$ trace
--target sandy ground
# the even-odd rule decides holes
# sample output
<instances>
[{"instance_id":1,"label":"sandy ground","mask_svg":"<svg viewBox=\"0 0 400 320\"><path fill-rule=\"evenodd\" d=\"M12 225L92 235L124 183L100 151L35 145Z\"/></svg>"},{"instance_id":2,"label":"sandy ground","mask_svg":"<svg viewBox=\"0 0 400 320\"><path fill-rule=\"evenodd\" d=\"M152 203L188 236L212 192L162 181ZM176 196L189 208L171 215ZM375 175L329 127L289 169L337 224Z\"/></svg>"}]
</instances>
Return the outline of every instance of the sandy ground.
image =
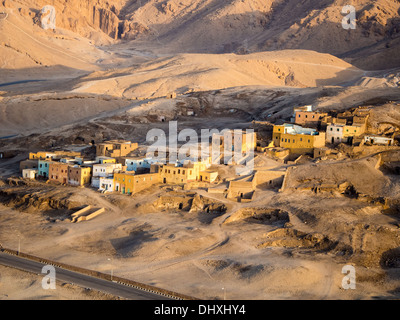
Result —
<instances>
[{"instance_id":1,"label":"sandy ground","mask_svg":"<svg viewBox=\"0 0 400 320\"><path fill-rule=\"evenodd\" d=\"M340 249L320 251L289 234L282 239L272 236L283 229L284 221L265 223L244 220L233 223L223 223L241 208L278 208L290 213L291 230L298 232L327 234L331 239L340 238L343 243L350 243L357 252L360 248L365 251L374 250L372 243L379 240L381 249L385 246L391 247L390 243L398 232L393 224L397 221L395 217L383 215L378 207L340 196L318 195L311 197L306 193L279 194L275 191L258 191L253 202L242 204L230 201L217 194L209 194L203 190L196 190L197 193L227 206L227 212L221 216L175 210L166 210L152 206L159 196L167 192L163 188L146 191L133 197L118 195L102 195L90 189L63 187L65 191L59 190L72 202L106 207L107 212L91 221L73 224L68 220L69 211L64 209L40 212L32 207L17 210L1 205L0 210L0 243L6 247L16 249L20 238L21 251L70 264L105 272L112 272L116 275L205 299L248 299L366 299L395 297L400 281L394 270L383 270L375 260L365 262L355 253L351 255L340 255ZM343 290L342 285L342 268L349 264L355 265L358 277L357 290ZM367 225L386 228L390 234L365 233L356 226ZM279 163L270 160L261 162L264 168L279 167ZM353 232L353 239L345 240L347 232ZM262 245L271 240L268 246Z\"/></svg>"}]
</instances>

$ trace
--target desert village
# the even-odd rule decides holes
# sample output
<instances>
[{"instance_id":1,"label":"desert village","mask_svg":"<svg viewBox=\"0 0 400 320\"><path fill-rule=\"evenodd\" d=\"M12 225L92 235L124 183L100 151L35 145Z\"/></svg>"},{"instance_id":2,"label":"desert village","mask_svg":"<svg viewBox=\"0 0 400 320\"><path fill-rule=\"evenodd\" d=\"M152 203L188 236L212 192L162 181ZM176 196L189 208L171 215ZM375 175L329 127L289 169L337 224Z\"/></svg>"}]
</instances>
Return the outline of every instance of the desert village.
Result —
<instances>
[{"instance_id":1,"label":"desert village","mask_svg":"<svg viewBox=\"0 0 400 320\"><path fill-rule=\"evenodd\" d=\"M103 193L115 193L133 195L159 184L180 186L183 190L206 188L209 193L222 193L228 199L238 202L250 202L257 187L261 186L282 191L288 178L288 167L300 163L339 159L337 145L343 144L360 150L366 146L392 147L398 145L394 132L388 136L369 134L367 127L370 109L366 107L360 107L346 112L329 114L313 110L313 106L294 107L291 121L280 124L253 121L253 128L256 132L253 137L254 145L243 143L241 152L244 157L250 151L287 165L279 169L258 169L239 177L234 174L229 178L220 179L217 168L224 163L221 155L217 164L211 160L211 155L206 161L188 160L169 163L147 157L139 149L139 144L129 141L116 140L100 143L95 146L96 154L91 159L79 152L67 151L49 151L31 152L28 159L20 162L20 171L24 179L44 181L50 183L82 187L90 187ZM329 186L333 190L340 190L343 186ZM313 188L319 188L318 181L313 181ZM243 132L242 141L246 141L247 134ZM229 165L241 165L230 161ZM221 150L223 153L223 145L221 140Z\"/></svg>"}]
</instances>

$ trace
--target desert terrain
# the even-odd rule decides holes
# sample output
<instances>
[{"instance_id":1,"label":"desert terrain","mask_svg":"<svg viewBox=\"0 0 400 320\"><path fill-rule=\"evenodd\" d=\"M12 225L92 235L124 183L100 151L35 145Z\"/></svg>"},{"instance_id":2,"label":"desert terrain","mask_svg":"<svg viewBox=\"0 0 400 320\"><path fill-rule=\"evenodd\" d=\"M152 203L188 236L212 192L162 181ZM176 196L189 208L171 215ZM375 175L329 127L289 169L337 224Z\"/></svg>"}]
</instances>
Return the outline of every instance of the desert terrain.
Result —
<instances>
[{"instance_id":1,"label":"desert terrain","mask_svg":"<svg viewBox=\"0 0 400 320\"><path fill-rule=\"evenodd\" d=\"M189 190L175 185L159 185L130 196L113 193L101 193L90 187L82 188L21 179L18 165L30 152L60 150L80 151L93 156L94 145L107 140L124 139L139 143L144 151L149 144L145 138L150 129L159 128L168 133L168 121L178 121L178 129L253 129L256 123L282 124L290 119L296 106L312 105L319 112L341 112L362 106L371 110L367 129L374 134L392 134L397 140L400 135L400 3L396 0L354 1L358 17L356 30L344 30L341 26L343 1L237 1L185 0L151 1L99 0L92 6L81 1L0 0L0 152L12 153L12 157L0 160L0 244L4 247L53 260L115 275L203 299L398 299L400 284L400 181L396 158L400 152L400 147L355 149L342 144L335 148L336 156L318 161L309 157L297 162L285 163L256 151L255 171L290 170L283 189L258 186L250 203L240 203L198 186ZM59 284L55 293L43 292L37 276L1 266L0 299L116 299L103 293L92 292L67 284ZM71 223L71 215L85 205L102 206L107 211L89 222ZM49 3L57 11L57 29L45 31L40 24L40 9ZM353 264L357 273L357 290L344 290L342 267ZM219 188L227 188L229 181L237 179L233 168L219 165ZM347 185L347 190L322 190L324 185ZM210 203L218 209L207 213L202 207ZM257 128L259 136L264 136L262 128ZM195 116L189 116L187 110L193 110Z\"/></svg>"}]
</instances>

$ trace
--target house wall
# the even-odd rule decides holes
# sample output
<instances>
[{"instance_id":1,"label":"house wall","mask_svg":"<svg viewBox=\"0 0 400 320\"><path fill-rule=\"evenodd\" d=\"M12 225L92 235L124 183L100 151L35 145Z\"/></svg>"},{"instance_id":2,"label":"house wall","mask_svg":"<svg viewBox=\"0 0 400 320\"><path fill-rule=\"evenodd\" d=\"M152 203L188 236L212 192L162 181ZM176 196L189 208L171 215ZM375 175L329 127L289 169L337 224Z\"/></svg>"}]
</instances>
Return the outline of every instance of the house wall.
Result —
<instances>
[{"instance_id":1,"label":"house wall","mask_svg":"<svg viewBox=\"0 0 400 320\"><path fill-rule=\"evenodd\" d=\"M343 136L344 138L349 137L358 137L365 132L365 126L356 126L352 125L354 126L345 126L343 129Z\"/></svg>"},{"instance_id":2,"label":"house wall","mask_svg":"<svg viewBox=\"0 0 400 320\"><path fill-rule=\"evenodd\" d=\"M20 172L23 173L21 172L25 169L37 169L38 167L38 160L25 160L20 162Z\"/></svg>"},{"instance_id":3,"label":"house wall","mask_svg":"<svg viewBox=\"0 0 400 320\"><path fill-rule=\"evenodd\" d=\"M295 123L299 125L314 124L318 124L321 119L322 118L328 115L327 113L311 112L301 111L297 112L296 111Z\"/></svg>"},{"instance_id":4,"label":"house wall","mask_svg":"<svg viewBox=\"0 0 400 320\"><path fill-rule=\"evenodd\" d=\"M394 144L394 139L392 138L381 137L375 136L365 136L364 138L364 142L368 142L372 144L379 145L386 145L390 146Z\"/></svg>"},{"instance_id":5,"label":"house wall","mask_svg":"<svg viewBox=\"0 0 400 320\"><path fill-rule=\"evenodd\" d=\"M122 170L122 164L111 164L106 163L102 164L97 164L93 165L93 177L108 177L113 175L115 170Z\"/></svg>"},{"instance_id":6,"label":"house wall","mask_svg":"<svg viewBox=\"0 0 400 320\"><path fill-rule=\"evenodd\" d=\"M343 138L343 131L344 127L339 125L328 125L326 133L326 142L330 144L338 144L342 142Z\"/></svg>"},{"instance_id":7,"label":"house wall","mask_svg":"<svg viewBox=\"0 0 400 320\"><path fill-rule=\"evenodd\" d=\"M254 181L231 181L229 185L227 198L251 198L255 190Z\"/></svg>"},{"instance_id":8,"label":"house wall","mask_svg":"<svg viewBox=\"0 0 400 320\"><path fill-rule=\"evenodd\" d=\"M125 166L127 167L127 171L138 171L138 169L150 169L151 167L151 163L146 159L131 159L127 158L126 160L125 158Z\"/></svg>"},{"instance_id":9,"label":"house wall","mask_svg":"<svg viewBox=\"0 0 400 320\"><path fill-rule=\"evenodd\" d=\"M104 156L113 158L126 156L131 152L137 149L139 144L135 143L126 142L116 143L110 142L108 143L103 143L96 146L96 155L99 156Z\"/></svg>"},{"instance_id":10,"label":"house wall","mask_svg":"<svg viewBox=\"0 0 400 320\"><path fill-rule=\"evenodd\" d=\"M53 161L45 160L39 160L38 163L38 176L44 178L48 179L49 175L49 173L50 163Z\"/></svg>"},{"instance_id":11,"label":"house wall","mask_svg":"<svg viewBox=\"0 0 400 320\"><path fill-rule=\"evenodd\" d=\"M54 151L54 155L55 153L57 157L80 157L81 155L81 153L76 151L66 151L62 150L64 151Z\"/></svg>"},{"instance_id":12,"label":"house wall","mask_svg":"<svg viewBox=\"0 0 400 320\"><path fill-rule=\"evenodd\" d=\"M200 172L206 170L207 164L198 162L191 165L190 166L176 167L172 165L166 165L161 167L159 171L160 176L160 180L162 183L175 184L184 184L188 182L199 180Z\"/></svg>"},{"instance_id":13,"label":"house wall","mask_svg":"<svg viewBox=\"0 0 400 320\"><path fill-rule=\"evenodd\" d=\"M160 183L160 178L159 174L151 174L137 175L126 173L116 173L114 176L114 190L120 193L125 194L134 194L143 190L147 189L156 184Z\"/></svg>"},{"instance_id":14,"label":"house wall","mask_svg":"<svg viewBox=\"0 0 400 320\"><path fill-rule=\"evenodd\" d=\"M197 176L196 175L194 168L190 168L180 167L170 166L166 165L161 168L159 172L160 178L162 183L175 184L183 184L188 182L189 181L195 181Z\"/></svg>"},{"instance_id":15,"label":"house wall","mask_svg":"<svg viewBox=\"0 0 400 320\"><path fill-rule=\"evenodd\" d=\"M254 177L254 182L256 187L263 188L271 189L274 188L281 188L286 171L264 170L260 171L257 171Z\"/></svg>"},{"instance_id":16,"label":"house wall","mask_svg":"<svg viewBox=\"0 0 400 320\"><path fill-rule=\"evenodd\" d=\"M56 157L57 155L55 153L45 152L39 152L35 153L29 153L29 158L30 160L41 159L52 159Z\"/></svg>"},{"instance_id":17,"label":"house wall","mask_svg":"<svg viewBox=\"0 0 400 320\"><path fill-rule=\"evenodd\" d=\"M90 184L91 180L92 172L92 168L88 167L78 167L74 166L76 167L69 167L68 174L68 182L70 185L77 186L82 186Z\"/></svg>"},{"instance_id":18,"label":"house wall","mask_svg":"<svg viewBox=\"0 0 400 320\"><path fill-rule=\"evenodd\" d=\"M49 180L54 182L58 182L62 184L67 184L68 182L68 170L70 166L69 164L57 162L51 162L49 166Z\"/></svg>"},{"instance_id":19,"label":"house wall","mask_svg":"<svg viewBox=\"0 0 400 320\"><path fill-rule=\"evenodd\" d=\"M111 163L112 164L116 163L116 159L114 158L105 157L101 156L97 156L96 159L96 163L103 164Z\"/></svg>"},{"instance_id":20,"label":"house wall","mask_svg":"<svg viewBox=\"0 0 400 320\"><path fill-rule=\"evenodd\" d=\"M201 171L199 175L199 181L203 182L207 182L211 183L215 181L218 177L218 172L210 171Z\"/></svg>"},{"instance_id":21,"label":"house wall","mask_svg":"<svg viewBox=\"0 0 400 320\"><path fill-rule=\"evenodd\" d=\"M314 148L317 148L325 146L325 133L319 133L319 135L305 135L299 134L295 135L291 134L280 134L280 147L289 149L291 154L302 154L313 153Z\"/></svg>"},{"instance_id":22,"label":"house wall","mask_svg":"<svg viewBox=\"0 0 400 320\"><path fill-rule=\"evenodd\" d=\"M32 180L37 178L38 170L30 169L24 169L22 172L22 177L25 179L32 179Z\"/></svg>"},{"instance_id":23,"label":"house wall","mask_svg":"<svg viewBox=\"0 0 400 320\"><path fill-rule=\"evenodd\" d=\"M351 126L349 125L344 125L330 124L332 125L328 125L326 133L326 142L328 143L332 143L336 144L341 143L349 143L350 139L348 138L358 137L364 133L365 131L365 126L363 125L355 125Z\"/></svg>"},{"instance_id":24,"label":"house wall","mask_svg":"<svg viewBox=\"0 0 400 320\"><path fill-rule=\"evenodd\" d=\"M113 191L115 190L114 183L114 178L104 178L100 177L99 182L99 187L98 187L100 191Z\"/></svg>"}]
</instances>

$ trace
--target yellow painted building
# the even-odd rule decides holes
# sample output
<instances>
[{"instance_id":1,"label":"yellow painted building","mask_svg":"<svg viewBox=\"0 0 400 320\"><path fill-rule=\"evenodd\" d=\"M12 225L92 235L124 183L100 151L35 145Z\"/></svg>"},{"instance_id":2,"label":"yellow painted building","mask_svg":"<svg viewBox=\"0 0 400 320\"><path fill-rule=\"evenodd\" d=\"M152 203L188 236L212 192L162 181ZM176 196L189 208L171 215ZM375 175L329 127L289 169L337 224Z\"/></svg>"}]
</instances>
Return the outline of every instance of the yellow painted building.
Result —
<instances>
[{"instance_id":1,"label":"yellow painted building","mask_svg":"<svg viewBox=\"0 0 400 320\"><path fill-rule=\"evenodd\" d=\"M197 162L193 163L187 164L181 167L177 167L174 165L168 164L161 167L159 171L160 177L160 181L165 184L184 184L189 182L198 181L200 177L200 172L205 171L207 167L206 163Z\"/></svg>"},{"instance_id":2,"label":"yellow painted building","mask_svg":"<svg viewBox=\"0 0 400 320\"><path fill-rule=\"evenodd\" d=\"M114 186L115 190L113 190L122 194L126 194L130 195L141 191L147 189L156 184L160 183L160 177L158 173L154 174L150 174L136 175L131 172L125 172L121 173L114 173Z\"/></svg>"},{"instance_id":3,"label":"yellow painted building","mask_svg":"<svg viewBox=\"0 0 400 320\"><path fill-rule=\"evenodd\" d=\"M273 131L273 136L274 146L289 149L291 154L304 154L313 153L314 148L320 148L325 146L325 133L321 132L318 132L314 129L307 128L303 128L299 126L290 124L286 124L284 125L278 125L274 126Z\"/></svg>"},{"instance_id":4,"label":"yellow painted building","mask_svg":"<svg viewBox=\"0 0 400 320\"><path fill-rule=\"evenodd\" d=\"M39 151L41 152L33 153L29 153L29 160L49 160L55 158L57 155L55 153L43 151Z\"/></svg>"},{"instance_id":5,"label":"yellow painted building","mask_svg":"<svg viewBox=\"0 0 400 320\"><path fill-rule=\"evenodd\" d=\"M343 138L352 137L358 137L364 133L365 133L365 126L358 126L352 125L354 126L349 126L345 125L343 129Z\"/></svg>"}]
</instances>

